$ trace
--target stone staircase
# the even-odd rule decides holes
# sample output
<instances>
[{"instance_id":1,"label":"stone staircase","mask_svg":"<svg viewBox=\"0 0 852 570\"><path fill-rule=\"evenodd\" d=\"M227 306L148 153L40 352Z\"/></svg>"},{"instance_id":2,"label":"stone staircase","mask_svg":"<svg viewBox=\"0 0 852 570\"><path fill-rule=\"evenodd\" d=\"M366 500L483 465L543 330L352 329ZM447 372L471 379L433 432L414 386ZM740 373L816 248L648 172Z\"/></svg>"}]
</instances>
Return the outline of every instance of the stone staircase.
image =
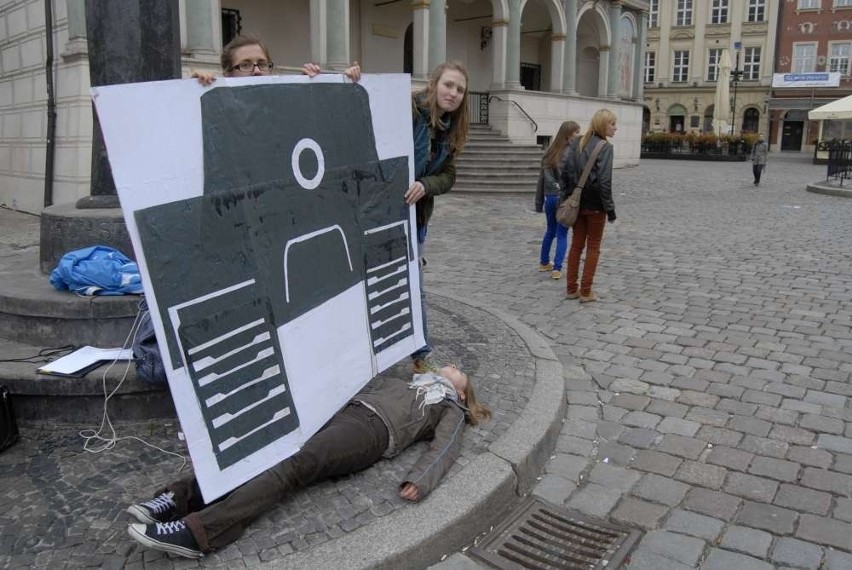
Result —
<instances>
[{"instance_id":1,"label":"stone staircase","mask_svg":"<svg viewBox=\"0 0 852 570\"><path fill-rule=\"evenodd\" d=\"M493 130L487 125L471 125L469 141L456 162L457 176L452 192L527 193L534 193L540 170L540 163L544 151L537 145L514 145L508 138Z\"/></svg>"},{"instance_id":2,"label":"stone staircase","mask_svg":"<svg viewBox=\"0 0 852 570\"><path fill-rule=\"evenodd\" d=\"M36 369L44 363L44 353L68 345L119 348L126 340L136 318L139 296L81 297L69 292L58 292L48 283L48 276L39 271L39 217L0 211L4 231L0 243L0 384L9 388L17 417L22 421L99 423L104 411L105 393L115 392L109 400L109 415L114 420L144 420L156 418L175 418L175 412L169 391L137 379L134 367L123 361L110 368L104 365L82 377L64 377L37 374Z\"/></svg>"}]
</instances>

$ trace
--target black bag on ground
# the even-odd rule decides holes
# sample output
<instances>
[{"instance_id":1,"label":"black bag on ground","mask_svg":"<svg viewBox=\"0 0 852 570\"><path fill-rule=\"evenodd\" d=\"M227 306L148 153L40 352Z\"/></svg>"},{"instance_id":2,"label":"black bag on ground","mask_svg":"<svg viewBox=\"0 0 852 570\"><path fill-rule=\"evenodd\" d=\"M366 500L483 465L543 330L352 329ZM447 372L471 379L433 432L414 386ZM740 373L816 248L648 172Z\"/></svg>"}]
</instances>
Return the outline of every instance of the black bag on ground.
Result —
<instances>
[{"instance_id":1,"label":"black bag on ground","mask_svg":"<svg viewBox=\"0 0 852 570\"><path fill-rule=\"evenodd\" d=\"M138 378L149 383L162 386L167 386L168 382L150 314L145 301L139 302L141 315L137 331L132 344L133 358Z\"/></svg>"},{"instance_id":2,"label":"black bag on ground","mask_svg":"<svg viewBox=\"0 0 852 570\"><path fill-rule=\"evenodd\" d=\"M6 386L0 386L0 452L16 443L19 438L19 432L11 400L11 394Z\"/></svg>"}]
</instances>

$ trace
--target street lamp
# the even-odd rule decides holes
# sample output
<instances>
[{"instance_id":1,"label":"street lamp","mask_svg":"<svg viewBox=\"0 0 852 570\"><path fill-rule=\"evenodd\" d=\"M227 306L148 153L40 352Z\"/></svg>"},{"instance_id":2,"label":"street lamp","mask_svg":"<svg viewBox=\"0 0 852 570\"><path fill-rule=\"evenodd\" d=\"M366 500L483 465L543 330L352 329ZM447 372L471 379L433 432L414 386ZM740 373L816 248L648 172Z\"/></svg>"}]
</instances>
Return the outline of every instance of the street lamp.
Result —
<instances>
[{"instance_id":1,"label":"street lamp","mask_svg":"<svg viewBox=\"0 0 852 570\"><path fill-rule=\"evenodd\" d=\"M735 127L737 88L739 82L742 78L744 71L739 69L740 61L740 53L742 46L741 42L735 42L736 60L735 68L731 73L731 81L734 87L732 107L731 114L732 112L731 127L731 134L733 137Z\"/></svg>"}]
</instances>

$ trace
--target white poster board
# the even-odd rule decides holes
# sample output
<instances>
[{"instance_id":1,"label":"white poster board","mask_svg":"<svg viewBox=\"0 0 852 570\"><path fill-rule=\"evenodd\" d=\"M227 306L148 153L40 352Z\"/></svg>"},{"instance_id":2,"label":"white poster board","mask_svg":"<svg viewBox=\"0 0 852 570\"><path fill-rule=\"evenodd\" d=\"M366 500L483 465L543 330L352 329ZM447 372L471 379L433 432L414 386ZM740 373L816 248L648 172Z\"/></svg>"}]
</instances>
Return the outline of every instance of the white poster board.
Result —
<instances>
[{"instance_id":1,"label":"white poster board","mask_svg":"<svg viewBox=\"0 0 852 570\"><path fill-rule=\"evenodd\" d=\"M218 79L208 89L190 79L93 88L93 94L122 208L137 258L172 394L204 499L210 502L296 452L314 433L372 377L424 345L414 210L402 198L413 176L410 82L408 75L365 75L357 85L336 74L310 79L301 75Z\"/></svg>"}]
</instances>

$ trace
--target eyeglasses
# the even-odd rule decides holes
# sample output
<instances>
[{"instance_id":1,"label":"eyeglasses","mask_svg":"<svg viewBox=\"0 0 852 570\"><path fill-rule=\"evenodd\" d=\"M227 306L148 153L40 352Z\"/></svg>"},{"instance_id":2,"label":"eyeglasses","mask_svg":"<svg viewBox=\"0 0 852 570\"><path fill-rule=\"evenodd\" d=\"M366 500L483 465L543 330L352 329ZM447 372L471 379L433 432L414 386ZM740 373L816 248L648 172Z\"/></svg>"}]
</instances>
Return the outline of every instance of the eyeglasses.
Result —
<instances>
[{"instance_id":1,"label":"eyeglasses","mask_svg":"<svg viewBox=\"0 0 852 570\"><path fill-rule=\"evenodd\" d=\"M272 70L274 66L273 62L264 60L260 60L256 62L245 60L231 67L232 72L238 70L244 73L252 73L256 66L260 72L268 72Z\"/></svg>"}]
</instances>

